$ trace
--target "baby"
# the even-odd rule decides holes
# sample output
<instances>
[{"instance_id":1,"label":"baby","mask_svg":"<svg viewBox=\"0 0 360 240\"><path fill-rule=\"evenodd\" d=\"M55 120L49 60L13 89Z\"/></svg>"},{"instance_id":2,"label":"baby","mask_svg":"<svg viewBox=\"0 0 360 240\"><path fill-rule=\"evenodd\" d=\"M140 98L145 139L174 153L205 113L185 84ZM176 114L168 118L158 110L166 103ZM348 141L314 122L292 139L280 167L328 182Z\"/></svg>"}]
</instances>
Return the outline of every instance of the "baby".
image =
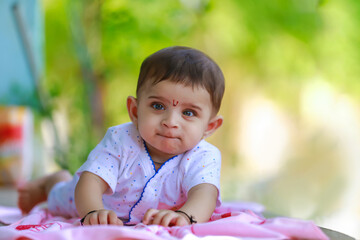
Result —
<instances>
[{"instance_id":1,"label":"baby","mask_svg":"<svg viewBox=\"0 0 360 240\"><path fill-rule=\"evenodd\" d=\"M216 207L220 205L220 196L219 185L221 162L221 155L218 149L204 140L222 126L223 118L217 114L219 110L224 91L224 77L218 65L204 53L191 48L175 46L166 48L154 53L145 59L141 66L136 92L137 98L131 96L127 97L127 109L131 122L109 128L104 138L89 155L87 160L72 177L66 170L27 183L18 189L19 195L18 206L26 214L38 203L47 201L49 210L53 214L68 217L80 217L83 225L111 224L118 225L130 225L140 223L167 226L180 226L208 221Z\"/></svg>"}]
</instances>

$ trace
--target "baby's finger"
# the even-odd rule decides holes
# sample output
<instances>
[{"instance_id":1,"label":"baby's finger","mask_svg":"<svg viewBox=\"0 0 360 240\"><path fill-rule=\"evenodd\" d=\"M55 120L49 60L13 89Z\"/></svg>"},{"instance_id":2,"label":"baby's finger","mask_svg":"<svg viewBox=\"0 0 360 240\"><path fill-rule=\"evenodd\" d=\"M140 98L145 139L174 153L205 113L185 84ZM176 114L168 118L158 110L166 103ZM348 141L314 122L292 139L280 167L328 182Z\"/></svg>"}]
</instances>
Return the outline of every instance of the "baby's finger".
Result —
<instances>
[{"instance_id":1,"label":"baby's finger","mask_svg":"<svg viewBox=\"0 0 360 240\"><path fill-rule=\"evenodd\" d=\"M178 216L175 221L175 224L173 225L178 226L185 226L189 224L187 220L183 217L179 215Z\"/></svg>"},{"instance_id":2,"label":"baby's finger","mask_svg":"<svg viewBox=\"0 0 360 240\"><path fill-rule=\"evenodd\" d=\"M176 221L177 214L173 212L167 212L162 218L161 222L158 224L165 227L171 226L169 225L175 225L170 223L172 223Z\"/></svg>"},{"instance_id":3,"label":"baby's finger","mask_svg":"<svg viewBox=\"0 0 360 240\"><path fill-rule=\"evenodd\" d=\"M116 225L124 226L123 225L125 224L121 221L123 220L117 219Z\"/></svg>"},{"instance_id":4,"label":"baby's finger","mask_svg":"<svg viewBox=\"0 0 360 240\"><path fill-rule=\"evenodd\" d=\"M144 216L142 221L144 225L145 224L150 224L153 217L159 210L155 209L148 209Z\"/></svg>"},{"instance_id":5,"label":"baby's finger","mask_svg":"<svg viewBox=\"0 0 360 240\"><path fill-rule=\"evenodd\" d=\"M159 211L155 216L154 214L153 219L152 224L155 225L161 225L162 220L164 216L169 212L167 211Z\"/></svg>"},{"instance_id":6,"label":"baby's finger","mask_svg":"<svg viewBox=\"0 0 360 240\"><path fill-rule=\"evenodd\" d=\"M88 215L85 219L85 222L87 218L88 220L87 219L88 225L97 225L99 224L98 217L98 213L96 212L93 213Z\"/></svg>"},{"instance_id":7,"label":"baby's finger","mask_svg":"<svg viewBox=\"0 0 360 240\"><path fill-rule=\"evenodd\" d=\"M104 225L108 224L108 216L109 212L107 211L99 211L98 216L98 222L99 224Z\"/></svg>"},{"instance_id":8,"label":"baby's finger","mask_svg":"<svg viewBox=\"0 0 360 240\"><path fill-rule=\"evenodd\" d=\"M119 219L118 218L115 212L111 211L110 211L108 215L108 224L114 225L118 225L121 224L122 226L122 221ZM121 223L118 222L120 221Z\"/></svg>"}]
</instances>

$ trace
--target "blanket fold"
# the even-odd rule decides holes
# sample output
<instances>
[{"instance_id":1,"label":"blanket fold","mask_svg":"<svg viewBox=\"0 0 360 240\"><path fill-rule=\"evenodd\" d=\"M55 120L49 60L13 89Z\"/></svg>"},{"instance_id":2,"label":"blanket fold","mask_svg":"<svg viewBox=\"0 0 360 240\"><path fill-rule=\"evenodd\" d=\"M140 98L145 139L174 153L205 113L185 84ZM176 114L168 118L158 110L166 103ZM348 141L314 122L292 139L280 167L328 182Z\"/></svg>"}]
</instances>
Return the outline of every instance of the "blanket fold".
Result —
<instances>
[{"instance_id":1,"label":"blanket fold","mask_svg":"<svg viewBox=\"0 0 360 240\"><path fill-rule=\"evenodd\" d=\"M164 227L156 225L152 225L148 226L140 223L134 226L80 226L79 219L75 218L69 219L57 216L52 216L49 212L46 207L36 207L27 216L22 216L18 208L0 206L0 223L5 226L0 226L0 239L32 239L36 240L49 239L63 240L68 239L74 239L79 240L86 239L169 239L173 240L184 239L231 239L254 240L307 239L329 240L329 238L311 221L280 217L268 219L264 218L261 214L263 208L261 205L252 203L224 203L220 208L216 209L209 222L181 227Z\"/></svg>"}]
</instances>

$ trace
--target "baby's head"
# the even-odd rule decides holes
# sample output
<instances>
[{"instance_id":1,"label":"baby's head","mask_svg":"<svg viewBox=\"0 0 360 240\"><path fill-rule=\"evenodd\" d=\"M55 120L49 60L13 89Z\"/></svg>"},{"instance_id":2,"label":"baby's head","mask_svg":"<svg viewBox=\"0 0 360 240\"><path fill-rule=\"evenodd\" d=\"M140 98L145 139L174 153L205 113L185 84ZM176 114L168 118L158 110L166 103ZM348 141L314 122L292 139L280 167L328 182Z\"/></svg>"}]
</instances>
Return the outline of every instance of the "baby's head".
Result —
<instances>
[{"instance_id":1,"label":"baby's head","mask_svg":"<svg viewBox=\"0 0 360 240\"><path fill-rule=\"evenodd\" d=\"M221 102L223 97L225 86L223 73L219 67L209 56L198 50L186 47L178 46L174 46L163 49L156 52L145 59L142 64L140 70L136 93L138 98L141 96L141 91L146 89L147 86L154 85L162 81L169 81L182 84L186 86L205 88L210 95L214 114L216 115L220 108Z\"/></svg>"},{"instance_id":2,"label":"baby's head","mask_svg":"<svg viewBox=\"0 0 360 240\"><path fill-rule=\"evenodd\" d=\"M146 58L141 66L137 89L137 98L129 97L127 101L127 106L130 118L136 126L148 149L149 153L153 159L163 160L187 151L195 147L202 139L209 136L222 125L222 117L217 115L219 110L224 92L224 78L220 69L216 63L205 54L197 50L185 47L171 47L160 50Z\"/></svg>"}]
</instances>

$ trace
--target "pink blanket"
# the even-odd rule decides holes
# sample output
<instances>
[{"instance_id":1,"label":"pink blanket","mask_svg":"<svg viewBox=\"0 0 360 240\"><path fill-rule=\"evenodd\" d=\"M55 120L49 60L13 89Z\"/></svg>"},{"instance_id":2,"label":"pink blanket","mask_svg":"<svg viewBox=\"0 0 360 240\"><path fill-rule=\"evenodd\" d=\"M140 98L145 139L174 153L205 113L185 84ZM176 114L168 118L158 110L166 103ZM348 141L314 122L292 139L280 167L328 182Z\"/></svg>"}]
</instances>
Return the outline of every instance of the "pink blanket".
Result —
<instances>
[{"instance_id":1,"label":"pink blanket","mask_svg":"<svg viewBox=\"0 0 360 240\"><path fill-rule=\"evenodd\" d=\"M209 222L182 227L163 227L155 225L148 226L141 224L134 226L80 226L79 219L66 219L61 217L53 216L44 208L36 207L28 216L22 216L18 208L0 207L0 223L7 225L0 227L0 239L53 239L57 240L64 239L74 239L78 240L85 239L165 239L199 239L203 238L220 239L268 240L287 239L312 239L327 240L329 239L313 222L290 218L279 218L266 219L259 214L262 210L262 206L255 204L225 203L222 207L217 209Z\"/></svg>"}]
</instances>

